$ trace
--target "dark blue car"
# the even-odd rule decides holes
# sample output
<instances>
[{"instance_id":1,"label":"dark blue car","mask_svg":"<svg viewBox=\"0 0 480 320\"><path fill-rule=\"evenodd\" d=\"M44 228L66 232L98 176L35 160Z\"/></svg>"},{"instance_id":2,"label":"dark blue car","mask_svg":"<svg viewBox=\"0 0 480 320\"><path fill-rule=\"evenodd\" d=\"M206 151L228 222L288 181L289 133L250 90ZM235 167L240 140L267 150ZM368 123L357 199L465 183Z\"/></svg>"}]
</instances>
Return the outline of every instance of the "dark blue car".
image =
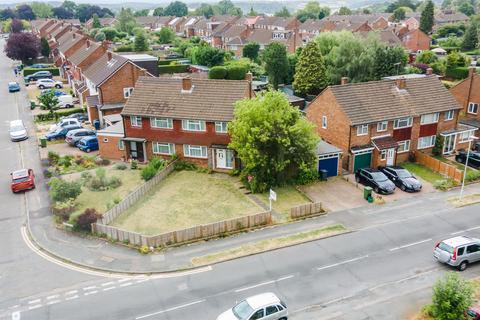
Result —
<instances>
[{"instance_id":1,"label":"dark blue car","mask_svg":"<svg viewBox=\"0 0 480 320\"><path fill-rule=\"evenodd\" d=\"M8 88L10 93L12 92L16 92L20 91L20 85L16 82L9 82L8 84Z\"/></svg>"},{"instance_id":2,"label":"dark blue car","mask_svg":"<svg viewBox=\"0 0 480 320\"><path fill-rule=\"evenodd\" d=\"M53 91L55 96L57 97L68 94L62 91L50 89L43 89L45 90L41 90L41 95L42 95L51 91Z\"/></svg>"},{"instance_id":3,"label":"dark blue car","mask_svg":"<svg viewBox=\"0 0 480 320\"><path fill-rule=\"evenodd\" d=\"M68 125L64 127L59 127L54 131L50 132L45 135L45 137L48 141L60 139L65 139L66 135L69 131L82 128L81 126L77 125Z\"/></svg>"},{"instance_id":4,"label":"dark blue car","mask_svg":"<svg viewBox=\"0 0 480 320\"><path fill-rule=\"evenodd\" d=\"M81 150L88 153L91 151L94 151L99 149L99 147L98 140L96 136L89 136L83 138L77 143L77 147Z\"/></svg>"}]
</instances>

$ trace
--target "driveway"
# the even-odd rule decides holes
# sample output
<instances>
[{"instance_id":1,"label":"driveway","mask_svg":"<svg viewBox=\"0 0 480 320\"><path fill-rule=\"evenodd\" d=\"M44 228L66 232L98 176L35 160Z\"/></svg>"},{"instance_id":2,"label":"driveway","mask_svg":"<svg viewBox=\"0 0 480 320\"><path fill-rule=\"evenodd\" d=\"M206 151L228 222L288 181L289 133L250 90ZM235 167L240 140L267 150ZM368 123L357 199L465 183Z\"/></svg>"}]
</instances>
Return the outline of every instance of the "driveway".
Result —
<instances>
[{"instance_id":1,"label":"driveway","mask_svg":"<svg viewBox=\"0 0 480 320\"><path fill-rule=\"evenodd\" d=\"M368 202L363 199L363 188L356 188L355 185L346 181L341 177L333 177L326 181L318 182L314 184L306 186L302 186L301 189L304 192L315 202L322 202L324 208L331 212L355 208L362 206L368 205Z\"/></svg>"}]
</instances>

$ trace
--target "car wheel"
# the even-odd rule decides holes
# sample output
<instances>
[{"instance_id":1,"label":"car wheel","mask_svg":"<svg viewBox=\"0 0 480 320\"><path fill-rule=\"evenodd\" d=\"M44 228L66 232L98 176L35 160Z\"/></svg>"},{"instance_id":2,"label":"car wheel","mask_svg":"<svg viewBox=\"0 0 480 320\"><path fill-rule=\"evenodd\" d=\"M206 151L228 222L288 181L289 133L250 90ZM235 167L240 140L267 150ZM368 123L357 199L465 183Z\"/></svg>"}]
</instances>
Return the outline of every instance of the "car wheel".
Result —
<instances>
[{"instance_id":1,"label":"car wheel","mask_svg":"<svg viewBox=\"0 0 480 320\"><path fill-rule=\"evenodd\" d=\"M58 84L54 86L56 87L54 88L61 89L62 87L62 86Z\"/></svg>"},{"instance_id":2,"label":"car wheel","mask_svg":"<svg viewBox=\"0 0 480 320\"><path fill-rule=\"evenodd\" d=\"M360 183L360 177L358 176L356 176L355 179L356 182L359 183Z\"/></svg>"},{"instance_id":3,"label":"car wheel","mask_svg":"<svg viewBox=\"0 0 480 320\"><path fill-rule=\"evenodd\" d=\"M44 89L45 87L43 85L39 85L39 89Z\"/></svg>"},{"instance_id":4,"label":"car wheel","mask_svg":"<svg viewBox=\"0 0 480 320\"><path fill-rule=\"evenodd\" d=\"M402 184L400 187L400 188L402 191L406 191L406 187Z\"/></svg>"},{"instance_id":5,"label":"car wheel","mask_svg":"<svg viewBox=\"0 0 480 320\"><path fill-rule=\"evenodd\" d=\"M283 317L278 320L288 320L288 318L287 317Z\"/></svg>"},{"instance_id":6,"label":"car wheel","mask_svg":"<svg viewBox=\"0 0 480 320\"><path fill-rule=\"evenodd\" d=\"M460 271L463 271L467 269L468 265L468 262L466 261L462 261L458 267L459 272Z\"/></svg>"},{"instance_id":7,"label":"car wheel","mask_svg":"<svg viewBox=\"0 0 480 320\"><path fill-rule=\"evenodd\" d=\"M378 187L374 187L374 189L375 193L379 194L380 192L379 193L379 188Z\"/></svg>"},{"instance_id":8,"label":"car wheel","mask_svg":"<svg viewBox=\"0 0 480 320\"><path fill-rule=\"evenodd\" d=\"M87 148L86 151L88 153L90 153L91 149L90 151L90 148Z\"/></svg>"}]
</instances>

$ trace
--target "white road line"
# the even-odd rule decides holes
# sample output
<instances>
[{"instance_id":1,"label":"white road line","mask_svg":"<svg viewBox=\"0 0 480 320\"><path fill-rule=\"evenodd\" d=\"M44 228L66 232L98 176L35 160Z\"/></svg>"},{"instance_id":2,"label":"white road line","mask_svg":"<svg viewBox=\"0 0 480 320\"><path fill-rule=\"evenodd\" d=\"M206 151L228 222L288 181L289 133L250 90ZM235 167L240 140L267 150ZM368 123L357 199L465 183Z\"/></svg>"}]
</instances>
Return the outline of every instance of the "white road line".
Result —
<instances>
[{"instance_id":1,"label":"white road line","mask_svg":"<svg viewBox=\"0 0 480 320\"><path fill-rule=\"evenodd\" d=\"M52 295L47 297L46 299L49 300L54 299L59 297L59 296L57 293L56 295Z\"/></svg>"},{"instance_id":2,"label":"white road line","mask_svg":"<svg viewBox=\"0 0 480 320\"><path fill-rule=\"evenodd\" d=\"M455 235L463 233L467 231L468 230L461 230L459 231L450 233L450 235Z\"/></svg>"},{"instance_id":3,"label":"white road line","mask_svg":"<svg viewBox=\"0 0 480 320\"><path fill-rule=\"evenodd\" d=\"M293 278L295 276L293 275L290 275L286 276L279 278L276 280L277 282Z\"/></svg>"},{"instance_id":4,"label":"white road line","mask_svg":"<svg viewBox=\"0 0 480 320\"><path fill-rule=\"evenodd\" d=\"M12 305L14 306L10 306L9 309L14 309L20 307L20 305Z\"/></svg>"},{"instance_id":5,"label":"white road line","mask_svg":"<svg viewBox=\"0 0 480 320\"><path fill-rule=\"evenodd\" d=\"M41 301L41 299L37 299L29 301L28 300L28 304L35 304Z\"/></svg>"},{"instance_id":6,"label":"white road line","mask_svg":"<svg viewBox=\"0 0 480 320\"><path fill-rule=\"evenodd\" d=\"M70 296L65 298L66 301L72 300L75 299L76 299L80 296L76 295L73 295L75 296Z\"/></svg>"},{"instance_id":7,"label":"white road line","mask_svg":"<svg viewBox=\"0 0 480 320\"><path fill-rule=\"evenodd\" d=\"M478 227L473 227L466 230L467 231L472 231L478 229L480 229L480 226L476 226Z\"/></svg>"},{"instance_id":8,"label":"white road line","mask_svg":"<svg viewBox=\"0 0 480 320\"><path fill-rule=\"evenodd\" d=\"M413 246L427 242L432 241L432 238L428 238L430 239L426 239L412 243L397 247L389 249L390 252L396 251L402 249Z\"/></svg>"},{"instance_id":9,"label":"white road line","mask_svg":"<svg viewBox=\"0 0 480 320\"><path fill-rule=\"evenodd\" d=\"M115 286L111 286L113 287L108 287L103 289L103 291L107 291L112 290L116 288Z\"/></svg>"},{"instance_id":10,"label":"white road line","mask_svg":"<svg viewBox=\"0 0 480 320\"><path fill-rule=\"evenodd\" d=\"M147 281L150 279L140 279L142 280L137 280L136 283L139 284L137 283L142 283Z\"/></svg>"},{"instance_id":11,"label":"white road line","mask_svg":"<svg viewBox=\"0 0 480 320\"><path fill-rule=\"evenodd\" d=\"M95 294L99 292L96 290L94 291L89 291L83 294L86 296L93 294Z\"/></svg>"},{"instance_id":12,"label":"white road line","mask_svg":"<svg viewBox=\"0 0 480 320\"><path fill-rule=\"evenodd\" d=\"M36 309L42 307L42 305L40 304L36 304L38 305L34 305L27 308L30 310Z\"/></svg>"},{"instance_id":13,"label":"white road line","mask_svg":"<svg viewBox=\"0 0 480 320\"><path fill-rule=\"evenodd\" d=\"M78 293L78 290L71 290L73 291L69 291L64 294L66 295L70 295Z\"/></svg>"},{"instance_id":14,"label":"white road line","mask_svg":"<svg viewBox=\"0 0 480 320\"><path fill-rule=\"evenodd\" d=\"M184 308L197 304L202 303L206 301L207 300L204 299L200 300L192 302L174 307L164 310L149 314L148 314L141 316L135 318L135 320L143 319L149 317L160 314L169 312L183 308Z\"/></svg>"},{"instance_id":15,"label":"white road line","mask_svg":"<svg viewBox=\"0 0 480 320\"><path fill-rule=\"evenodd\" d=\"M57 299L58 300L53 300L46 303L47 305L51 305L56 304L60 302L61 302L61 301Z\"/></svg>"},{"instance_id":16,"label":"white road line","mask_svg":"<svg viewBox=\"0 0 480 320\"><path fill-rule=\"evenodd\" d=\"M96 289L98 287L94 286L91 286L83 288L84 291Z\"/></svg>"},{"instance_id":17,"label":"white road line","mask_svg":"<svg viewBox=\"0 0 480 320\"><path fill-rule=\"evenodd\" d=\"M108 286L114 284L114 283L115 282L112 281L108 282L101 284L101 286Z\"/></svg>"},{"instance_id":18,"label":"white road line","mask_svg":"<svg viewBox=\"0 0 480 320\"><path fill-rule=\"evenodd\" d=\"M235 290L236 293L248 290L262 286L271 284L275 283L275 280L270 280L272 281L268 281L254 285L247 287Z\"/></svg>"},{"instance_id":19,"label":"white road line","mask_svg":"<svg viewBox=\"0 0 480 320\"><path fill-rule=\"evenodd\" d=\"M117 282L121 283L127 281L132 280L128 278L124 278L122 279L117 280Z\"/></svg>"},{"instance_id":20,"label":"white road line","mask_svg":"<svg viewBox=\"0 0 480 320\"><path fill-rule=\"evenodd\" d=\"M118 286L123 287L129 286L133 284L132 282L126 282L128 283L123 283Z\"/></svg>"},{"instance_id":21,"label":"white road line","mask_svg":"<svg viewBox=\"0 0 480 320\"><path fill-rule=\"evenodd\" d=\"M337 263L324 266L320 267L317 268L318 271L338 266L346 264L360 260L364 259L369 257L369 255L365 255L363 256L362 256L347 260L343 261Z\"/></svg>"}]
</instances>

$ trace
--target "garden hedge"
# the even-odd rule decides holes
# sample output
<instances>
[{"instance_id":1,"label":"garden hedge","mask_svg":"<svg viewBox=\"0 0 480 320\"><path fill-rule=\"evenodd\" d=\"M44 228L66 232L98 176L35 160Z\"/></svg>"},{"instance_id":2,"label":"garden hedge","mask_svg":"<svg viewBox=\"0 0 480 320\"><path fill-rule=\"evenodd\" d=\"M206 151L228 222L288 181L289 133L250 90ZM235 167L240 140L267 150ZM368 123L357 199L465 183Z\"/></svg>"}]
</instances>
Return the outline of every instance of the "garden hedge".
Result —
<instances>
[{"instance_id":1,"label":"garden hedge","mask_svg":"<svg viewBox=\"0 0 480 320\"><path fill-rule=\"evenodd\" d=\"M70 115L76 113L83 113L86 111L82 108L72 108L74 109L58 110L56 111L57 119L61 117ZM39 114L35 116L35 121L45 121L54 120L54 119L50 113L47 113L43 114Z\"/></svg>"},{"instance_id":2,"label":"garden hedge","mask_svg":"<svg viewBox=\"0 0 480 320\"><path fill-rule=\"evenodd\" d=\"M158 61L158 65L161 66L169 65L173 62L178 61L177 59L171 59L169 60L160 60Z\"/></svg>"},{"instance_id":3,"label":"garden hedge","mask_svg":"<svg viewBox=\"0 0 480 320\"><path fill-rule=\"evenodd\" d=\"M30 68L26 67L28 68L24 68L23 73L24 77L28 75L32 74L39 71L49 71L51 72L53 76L60 76L59 69L55 67L47 68Z\"/></svg>"},{"instance_id":4,"label":"garden hedge","mask_svg":"<svg viewBox=\"0 0 480 320\"><path fill-rule=\"evenodd\" d=\"M159 74L179 73L185 73L189 71L190 65L160 65L158 68Z\"/></svg>"},{"instance_id":5,"label":"garden hedge","mask_svg":"<svg viewBox=\"0 0 480 320\"><path fill-rule=\"evenodd\" d=\"M226 79L231 80L244 80L248 69L243 66L233 65L227 67L227 74Z\"/></svg>"},{"instance_id":6,"label":"garden hedge","mask_svg":"<svg viewBox=\"0 0 480 320\"><path fill-rule=\"evenodd\" d=\"M225 79L225 78L227 75L227 68L223 66L215 66L211 68L210 69L208 74L209 78L210 79Z\"/></svg>"},{"instance_id":7,"label":"garden hedge","mask_svg":"<svg viewBox=\"0 0 480 320\"><path fill-rule=\"evenodd\" d=\"M460 80L467 78L469 72L468 67L459 67L455 68L447 68L445 76L448 78Z\"/></svg>"}]
</instances>

